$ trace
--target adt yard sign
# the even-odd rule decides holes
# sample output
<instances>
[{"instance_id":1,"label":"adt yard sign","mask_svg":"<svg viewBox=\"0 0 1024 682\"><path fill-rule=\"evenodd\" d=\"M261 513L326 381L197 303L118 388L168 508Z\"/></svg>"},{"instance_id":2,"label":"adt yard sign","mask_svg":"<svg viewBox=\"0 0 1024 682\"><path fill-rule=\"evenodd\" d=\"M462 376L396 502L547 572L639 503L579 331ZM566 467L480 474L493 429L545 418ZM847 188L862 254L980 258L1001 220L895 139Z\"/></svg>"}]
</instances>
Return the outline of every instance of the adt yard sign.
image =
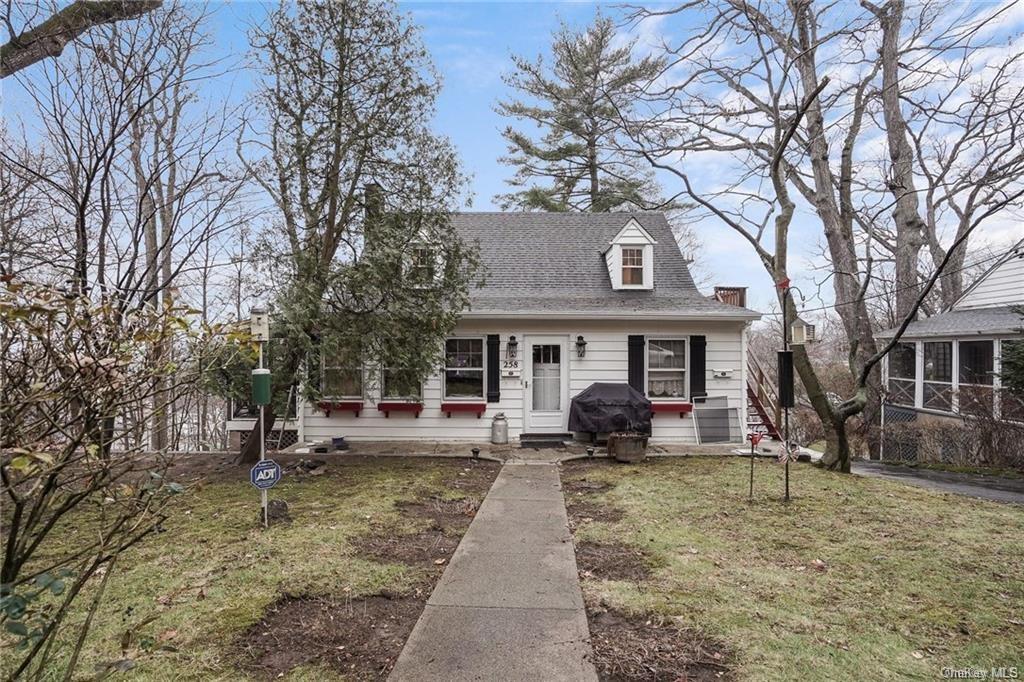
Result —
<instances>
[{"instance_id":1,"label":"adt yard sign","mask_svg":"<svg viewBox=\"0 0 1024 682\"><path fill-rule=\"evenodd\" d=\"M274 486L280 479L282 474L281 467L273 460L263 460L253 466L250 473L250 480L252 485L261 490L266 490Z\"/></svg>"}]
</instances>

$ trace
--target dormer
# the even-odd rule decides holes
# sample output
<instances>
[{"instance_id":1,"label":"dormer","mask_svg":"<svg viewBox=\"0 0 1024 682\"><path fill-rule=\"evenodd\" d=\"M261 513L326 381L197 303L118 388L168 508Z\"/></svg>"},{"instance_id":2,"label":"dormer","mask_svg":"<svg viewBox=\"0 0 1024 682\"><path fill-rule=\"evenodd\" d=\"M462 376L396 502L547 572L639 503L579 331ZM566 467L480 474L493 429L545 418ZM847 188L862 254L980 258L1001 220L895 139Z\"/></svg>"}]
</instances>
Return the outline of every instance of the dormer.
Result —
<instances>
[{"instance_id":1,"label":"dormer","mask_svg":"<svg viewBox=\"0 0 1024 682\"><path fill-rule=\"evenodd\" d=\"M654 288L654 245L657 243L648 231L643 228L635 218L631 218L610 242L604 254L613 290L650 290Z\"/></svg>"}]
</instances>

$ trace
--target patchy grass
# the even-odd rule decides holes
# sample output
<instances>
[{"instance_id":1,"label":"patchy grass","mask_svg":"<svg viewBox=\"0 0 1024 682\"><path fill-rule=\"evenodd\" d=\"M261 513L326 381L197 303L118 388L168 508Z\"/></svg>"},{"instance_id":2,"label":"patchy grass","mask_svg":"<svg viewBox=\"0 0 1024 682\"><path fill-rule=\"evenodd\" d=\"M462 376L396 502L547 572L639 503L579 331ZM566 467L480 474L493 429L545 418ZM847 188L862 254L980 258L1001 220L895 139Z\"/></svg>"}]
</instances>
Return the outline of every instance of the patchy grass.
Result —
<instances>
[{"instance_id":1,"label":"patchy grass","mask_svg":"<svg viewBox=\"0 0 1024 682\"><path fill-rule=\"evenodd\" d=\"M110 580L106 598L96 617L80 671L90 673L96 665L121 659L124 631L155 617L131 636L127 656L135 661L132 680L245 679L244 669L253 669L241 640L271 607L291 597L343 602L377 594L412 595L425 600L443 567L379 562L359 551L354 539L369 532L398 535L423 531L435 525L433 519L403 512L402 506L424 499L458 499L467 495L482 497L497 471L497 465L456 460L406 460L394 458L342 458L330 460L322 476L286 475L270 496L288 502L292 522L265 530L258 529L259 494L248 484L248 468L219 469L208 483L197 482L178 498L165 530L122 558ZM317 659L288 670L287 680L338 679L340 672ZM76 533L90 532L87 522L63 530L69 544ZM471 479L484 490L472 490L464 482ZM80 621L85 615L76 612L71 621ZM82 595L82 609L89 595Z\"/></svg>"},{"instance_id":2,"label":"patchy grass","mask_svg":"<svg viewBox=\"0 0 1024 682\"><path fill-rule=\"evenodd\" d=\"M610 581L584 575L583 587L589 608L657 615L722 641L731 650L736 677L743 680L940 678L943 666L980 668L1024 666L1024 508L937 493L884 480L834 474L805 465L791 465L792 502L781 503L782 466L766 460L756 460L754 500L747 499L749 462L739 458L658 459L632 466L594 463L565 465L562 478L571 486L583 478L594 491L587 498L625 511L620 521L581 520L576 529L578 541L627 543L650 557L654 572L644 581Z\"/></svg>"}]
</instances>

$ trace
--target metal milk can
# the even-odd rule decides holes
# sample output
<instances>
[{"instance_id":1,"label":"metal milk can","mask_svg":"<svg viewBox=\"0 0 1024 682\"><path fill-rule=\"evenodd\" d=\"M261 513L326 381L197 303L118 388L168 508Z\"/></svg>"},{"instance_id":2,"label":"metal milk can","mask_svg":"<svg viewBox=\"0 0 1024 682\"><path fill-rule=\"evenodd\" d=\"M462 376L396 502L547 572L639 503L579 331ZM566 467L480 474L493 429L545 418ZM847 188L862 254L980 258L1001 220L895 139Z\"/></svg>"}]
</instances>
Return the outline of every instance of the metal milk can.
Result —
<instances>
[{"instance_id":1,"label":"metal milk can","mask_svg":"<svg viewBox=\"0 0 1024 682\"><path fill-rule=\"evenodd\" d=\"M498 413L493 417L491 429L491 440L492 444L506 444L509 442L508 431L508 423L504 413Z\"/></svg>"}]
</instances>

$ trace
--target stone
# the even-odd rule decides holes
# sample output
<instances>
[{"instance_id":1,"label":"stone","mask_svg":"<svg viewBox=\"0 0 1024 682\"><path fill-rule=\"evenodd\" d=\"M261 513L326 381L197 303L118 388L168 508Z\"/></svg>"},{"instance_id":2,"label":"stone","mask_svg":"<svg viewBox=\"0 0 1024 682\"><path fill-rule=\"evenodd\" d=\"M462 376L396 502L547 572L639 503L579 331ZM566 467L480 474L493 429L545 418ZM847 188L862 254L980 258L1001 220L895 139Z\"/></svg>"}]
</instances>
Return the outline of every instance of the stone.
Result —
<instances>
[{"instance_id":1,"label":"stone","mask_svg":"<svg viewBox=\"0 0 1024 682\"><path fill-rule=\"evenodd\" d=\"M290 523L292 519L289 514L289 508L287 503L283 500L268 500L267 515L268 525L272 525L276 523ZM261 526L263 523L263 512L261 507L258 516L258 521Z\"/></svg>"}]
</instances>

